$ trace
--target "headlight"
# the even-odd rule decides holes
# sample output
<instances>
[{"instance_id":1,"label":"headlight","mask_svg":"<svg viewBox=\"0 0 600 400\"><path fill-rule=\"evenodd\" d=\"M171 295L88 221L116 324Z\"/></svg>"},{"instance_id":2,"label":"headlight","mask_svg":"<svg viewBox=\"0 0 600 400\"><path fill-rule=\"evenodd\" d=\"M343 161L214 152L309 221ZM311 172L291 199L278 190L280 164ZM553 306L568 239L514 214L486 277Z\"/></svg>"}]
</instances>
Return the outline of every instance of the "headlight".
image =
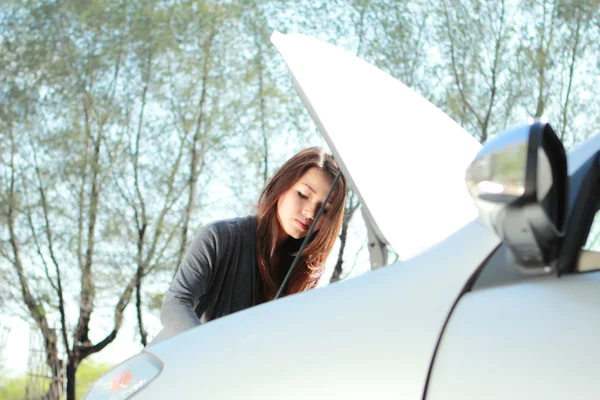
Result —
<instances>
[{"instance_id":1,"label":"headlight","mask_svg":"<svg viewBox=\"0 0 600 400\"><path fill-rule=\"evenodd\" d=\"M143 352L125 361L103 375L100 379L96 381L88 391L84 398L86 400L117 400L126 399L144 387L158 375L162 369L162 364L160 360L148 352Z\"/></svg>"}]
</instances>

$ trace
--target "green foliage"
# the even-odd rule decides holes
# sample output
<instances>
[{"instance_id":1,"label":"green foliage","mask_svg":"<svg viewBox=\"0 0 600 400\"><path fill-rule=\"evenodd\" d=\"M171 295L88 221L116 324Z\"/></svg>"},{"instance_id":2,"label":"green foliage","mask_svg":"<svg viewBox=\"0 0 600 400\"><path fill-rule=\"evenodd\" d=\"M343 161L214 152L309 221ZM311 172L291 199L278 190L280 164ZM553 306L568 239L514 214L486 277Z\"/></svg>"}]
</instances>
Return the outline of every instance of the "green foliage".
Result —
<instances>
[{"instance_id":1,"label":"green foliage","mask_svg":"<svg viewBox=\"0 0 600 400\"><path fill-rule=\"evenodd\" d=\"M166 292L162 291L161 292L155 293L150 296L149 297L148 301L148 305L147 305L150 310L158 311L161 309L163 302L165 294L165 293Z\"/></svg>"},{"instance_id":2,"label":"green foliage","mask_svg":"<svg viewBox=\"0 0 600 400\"><path fill-rule=\"evenodd\" d=\"M196 229L193 223L249 211L266 179L292 151L315 143L315 127L292 88L287 69L268 37L273 30L306 33L334 43L376 64L428 98L473 134L482 139L542 111L574 144L600 125L600 48L597 1L528 0L521 2L466 0L445 2L372 0L290 1L144 0L125 1L33 0L24 3L12 0L0 4L0 225L7 225L9 183L12 171L16 177L14 197L15 227L26 277L36 300L32 313L57 323L56 274L46 227L50 227L54 253L62 275L66 299L81 299L81 259L90 252L94 288L98 293L95 305L111 323L115 307L140 258L152 274L162 271L159 279L149 275L151 289L144 287L144 310L158 310L171 275L163 271L176 267L179 250L186 247L181 221L191 203L190 232ZM20 296L7 229L0 231L0 269L2 292ZM77 326L77 315L66 315L67 326ZM43 187L48 209L44 209L40 192ZM190 198L191 185L196 187L196 198ZM194 154L197 170L190 173Z\"/></svg>"},{"instance_id":3,"label":"green foliage","mask_svg":"<svg viewBox=\"0 0 600 400\"><path fill-rule=\"evenodd\" d=\"M77 381L76 394L76 399L82 399L89 388L98 378L110 369L113 365L88 360L84 360L80 365L77 371L76 380ZM21 400L25 399L26 393L26 388L29 382L29 377L25 375L11 378L4 378L0 377L0 399L5 400Z\"/></svg>"},{"instance_id":4,"label":"green foliage","mask_svg":"<svg viewBox=\"0 0 600 400\"><path fill-rule=\"evenodd\" d=\"M4 400L22 400L26 398L26 389L28 378L24 376L13 378L0 378L0 398Z\"/></svg>"}]
</instances>

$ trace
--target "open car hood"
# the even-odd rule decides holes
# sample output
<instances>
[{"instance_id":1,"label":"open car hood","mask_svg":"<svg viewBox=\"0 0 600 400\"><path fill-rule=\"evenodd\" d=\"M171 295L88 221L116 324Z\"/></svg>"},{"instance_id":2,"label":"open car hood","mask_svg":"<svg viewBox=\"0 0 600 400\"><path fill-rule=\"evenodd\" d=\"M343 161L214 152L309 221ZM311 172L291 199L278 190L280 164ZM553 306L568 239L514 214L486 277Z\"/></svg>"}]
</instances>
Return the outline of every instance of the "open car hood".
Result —
<instances>
[{"instance_id":1,"label":"open car hood","mask_svg":"<svg viewBox=\"0 0 600 400\"><path fill-rule=\"evenodd\" d=\"M324 42L300 34L282 34L276 31L272 34L271 39L288 66L295 88L324 137L350 184L359 197L372 226L381 240L391 245L402 260L409 258L443 239L477 217L477 211L465 187L464 178L467 167L482 146L453 120L424 98L391 76L353 55Z\"/></svg>"}]
</instances>

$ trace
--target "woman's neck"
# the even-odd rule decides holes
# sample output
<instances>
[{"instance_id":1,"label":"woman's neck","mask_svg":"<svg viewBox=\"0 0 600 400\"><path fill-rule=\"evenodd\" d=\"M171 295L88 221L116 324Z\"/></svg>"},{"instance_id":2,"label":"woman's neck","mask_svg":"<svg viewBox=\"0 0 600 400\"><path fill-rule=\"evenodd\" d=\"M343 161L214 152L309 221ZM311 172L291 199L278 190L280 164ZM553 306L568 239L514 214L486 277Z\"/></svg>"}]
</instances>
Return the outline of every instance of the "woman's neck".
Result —
<instances>
[{"instance_id":1,"label":"woman's neck","mask_svg":"<svg viewBox=\"0 0 600 400\"><path fill-rule=\"evenodd\" d=\"M277 241L277 247L279 247L284 243L290 238L290 235L289 235L280 227L278 234Z\"/></svg>"}]
</instances>

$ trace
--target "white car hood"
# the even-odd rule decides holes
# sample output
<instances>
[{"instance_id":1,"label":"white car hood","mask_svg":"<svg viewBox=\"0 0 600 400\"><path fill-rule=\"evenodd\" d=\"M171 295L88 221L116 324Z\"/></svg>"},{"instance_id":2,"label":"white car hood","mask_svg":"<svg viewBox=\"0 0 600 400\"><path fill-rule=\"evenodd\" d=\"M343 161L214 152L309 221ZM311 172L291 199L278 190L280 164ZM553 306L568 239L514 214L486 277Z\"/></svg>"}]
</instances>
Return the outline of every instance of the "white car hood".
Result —
<instances>
[{"instance_id":1,"label":"white car hood","mask_svg":"<svg viewBox=\"0 0 600 400\"><path fill-rule=\"evenodd\" d=\"M436 108L398 82L373 67L334 48L303 36L286 36L274 34L273 40L286 60L296 80L298 90L347 175L358 187L383 233L398 252L406 257L466 225L454 234L405 263L399 263L345 282L272 301L213 321L147 348L164 363L164 368L153 383L136 395L139 400L163 398L328 399L337 398L422 399L433 356L442 330L454 303L473 274L499 243L498 237L475 221L466 223L477 215L463 183L464 170L480 147L473 139ZM417 211L422 212L418 219L412 215ZM410 238L411 247L403 245Z\"/></svg>"},{"instance_id":2,"label":"white car hood","mask_svg":"<svg viewBox=\"0 0 600 400\"><path fill-rule=\"evenodd\" d=\"M481 147L479 143L448 116L421 96L391 76L354 56L331 45L303 35L274 32L270 39L287 63L297 91L342 168L346 177L376 223L375 230L382 241L389 243L403 261L443 239L477 217L477 212L465 187L464 178L466 168Z\"/></svg>"},{"instance_id":3,"label":"white car hood","mask_svg":"<svg viewBox=\"0 0 600 400\"><path fill-rule=\"evenodd\" d=\"M390 399L421 400L432 360L440 335L452 307L468 280L498 244L499 238L474 220L450 237L407 262L395 264L344 282L286 297L223 317L145 349L164 362L164 367L157 379L135 396L135 400L174 399L289 399L329 400L334 399Z\"/></svg>"}]
</instances>

